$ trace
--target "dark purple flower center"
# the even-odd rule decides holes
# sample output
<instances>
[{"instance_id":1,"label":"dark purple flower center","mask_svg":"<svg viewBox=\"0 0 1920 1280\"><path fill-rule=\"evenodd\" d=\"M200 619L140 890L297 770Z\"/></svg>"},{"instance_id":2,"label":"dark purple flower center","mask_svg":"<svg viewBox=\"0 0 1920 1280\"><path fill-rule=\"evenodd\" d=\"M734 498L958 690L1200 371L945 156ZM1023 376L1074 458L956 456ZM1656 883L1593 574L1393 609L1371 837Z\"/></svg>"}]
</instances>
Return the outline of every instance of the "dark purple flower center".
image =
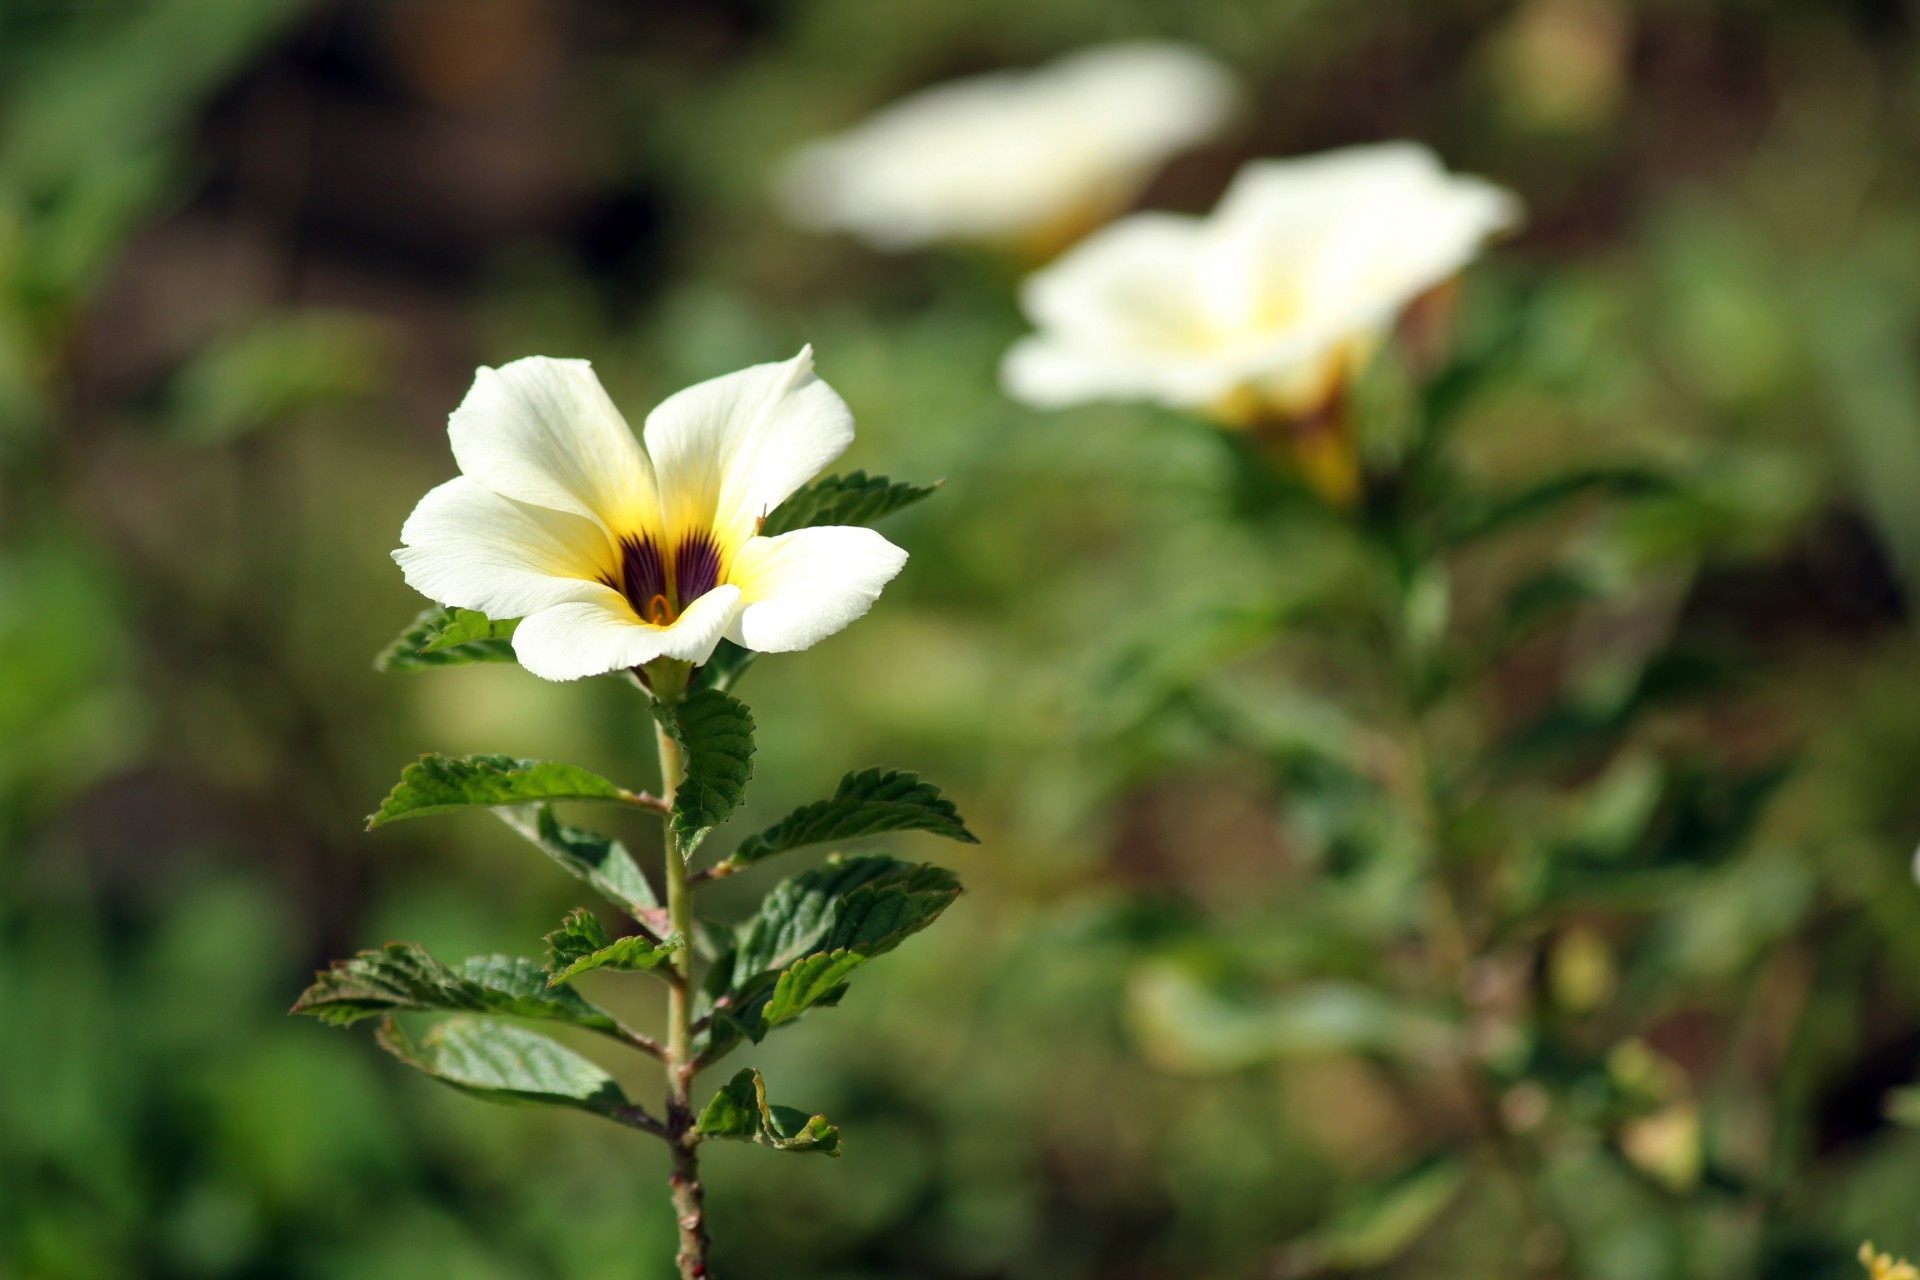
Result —
<instances>
[{"instance_id":1,"label":"dark purple flower center","mask_svg":"<svg viewBox=\"0 0 1920 1280\"><path fill-rule=\"evenodd\" d=\"M721 561L719 546L708 532L686 536L669 556L663 555L659 545L650 537L622 538L620 580L608 584L621 591L637 614L647 622L663 626L675 621L684 609L719 584Z\"/></svg>"}]
</instances>

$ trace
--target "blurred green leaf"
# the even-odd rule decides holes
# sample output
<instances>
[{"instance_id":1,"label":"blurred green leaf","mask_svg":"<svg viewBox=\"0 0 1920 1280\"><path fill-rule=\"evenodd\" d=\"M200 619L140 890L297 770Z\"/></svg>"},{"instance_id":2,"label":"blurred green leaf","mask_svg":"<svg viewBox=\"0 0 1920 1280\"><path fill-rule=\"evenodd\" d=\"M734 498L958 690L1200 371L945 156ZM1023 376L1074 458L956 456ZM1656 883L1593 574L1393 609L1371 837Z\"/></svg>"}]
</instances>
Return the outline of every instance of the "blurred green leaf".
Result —
<instances>
[{"instance_id":1,"label":"blurred green leaf","mask_svg":"<svg viewBox=\"0 0 1920 1280\"><path fill-rule=\"evenodd\" d=\"M1793 760L1776 760L1748 770L1730 769L1706 758L1673 762L1661 772L1611 772L1596 787L1586 825L1556 847L1544 871L1547 899L1560 902L1631 901L1650 899L1671 891L1670 877L1717 867L1742 852L1766 809L1793 772Z\"/></svg>"},{"instance_id":2,"label":"blurred green leaf","mask_svg":"<svg viewBox=\"0 0 1920 1280\"><path fill-rule=\"evenodd\" d=\"M966 843L978 843L951 802L934 785L921 781L915 773L871 769L845 775L832 798L801 807L773 826L744 841L732 855L714 868L716 874L728 874L795 848L895 831L924 831Z\"/></svg>"},{"instance_id":3,"label":"blurred green leaf","mask_svg":"<svg viewBox=\"0 0 1920 1280\"><path fill-rule=\"evenodd\" d=\"M621 1120L631 1104L612 1077L587 1059L547 1037L521 1028L478 1018L455 1017L438 1024L416 1043L390 1017L376 1033L381 1046L409 1065L464 1092L491 1101L569 1106Z\"/></svg>"},{"instance_id":4,"label":"blurred green leaf","mask_svg":"<svg viewBox=\"0 0 1920 1280\"><path fill-rule=\"evenodd\" d=\"M182 371L176 382L171 413L175 435L199 444L223 442L277 424L308 409L368 395L380 384L381 328L366 316L304 311L252 317L244 327L213 343Z\"/></svg>"},{"instance_id":5,"label":"blurred green leaf","mask_svg":"<svg viewBox=\"0 0 1920 1280\"><path fill-rule=\"evenodd\" d=\"M402 1010L441 1010L560 1020L621 1039L616 1021L570 988L549 983L547 971L530 959L490 955L467 960L458 971L441 964L416 943L391 943L332 965L300 996L290 1012L309 1014L331 1024L346 1025L371 1016Z\"/></svg>"},{"instance_id":6,"label":"blurred green leaf","mask_svg":"<svg viewBox=\"0 0 1920 1280\"><path fill-rule=\"evenodd\" d=\"M517 759L501 755L480 755L457 758L428 753L403 771L400 781L366 822L371 829L392 821L471 808L508 806L543 800L632 801L633 795L597 774L571 764Z\"/></svg>"},{"instance_id":7,"label":"blurred green leaf","mask_svg":"<svg viewBox=\"0 0 1920 1280\"><path fill-rule=\"evenodd\" d=\"M1512 492L1500 494L1470 493L1456 495L1446 514L1441 536L1449 543L1458 546L1561 514L1577 501L1591 497L1636 497L1668 492L1672 484L1659 472L1637 467L1597 467L1550 477Z\"/></svg>"},{"instance_id":8,"label":"blurred green leaf","mask_svg":"<svg viewBox=\"0 0 1920 1280\"><path fill-rule=\"evenodd\" d=\"M1490 754L1489 766L1496 771L1537 770L1545 762L1561 762L1584 753L1610 750L1641 717L1726 690L1746 669L1726 653L1693 648L1672 648L1652 656L1636 679L1621 687L1577 688L1501 739Z\"/></svg>"},{"instance_id":9,"label":"blurred green leaf","mask_svg":"<svg viewBox=\"0 0 1920 1280\"><path fill-rule=\"evenodd\" d=\"M1330 980L1299 984L1273 994L1236 993L1220 989L1171 961L1141 964L1128 985L1130 1021L1136 1035L1153 1059L1171 1069L1199 1072L1225 1072L1276 1059L1357 1053L1383 1053L1417 1060L1449 1045L1459 1033L1445 1017L1362 983Z\"/></svg>"},{"instance_id":10,"label":"blurred green leaf","mask_svg":"<svg viewBox=\"0 0 1920 1280\"><path fill-rule=\"evenodd\" d=\"M1854 483L1879 533L1890 550L1909 600L1920 599L1920 505L1912 500L1920 488L1920 382L1911 357L1920 322L1910 289L1889 287L1884 279L1857 266L1823 274L1811 299L1816 319L1805 327L1826 379Z\"/></svg>"},{"instance_id":11,"label":"blurred green leaf","mask_svg":"<svg viewBox=\"0 0 1920 1280\"><path fill-rule=\"evenodd\" d=\"M1891 1091L1887 1098L1885 1111L1888 1118L1897 1124L1920 1129L1920 1087L1908 1087Z\"/></svg>"},{"instance_id":12,"label":"blurred green leaf","mask_svg":"<svg viewBox=\"0 0 1920 1280\"><path fill-rule=\"evenodd\" d=\"M828 1123L824 1117L789 1107L769 1106L760 1072L747 1067L736 1074L707 1104L696 1123L696 1131L706 1137L753 1141L780 1150L839 1156L839 1128Z\"/></svg>"},{"instance_id":13,"label":"blurred green leaf","mask_svg":"<svg viewBox=\"0 0 1920 1280\"><path fill-rule=\"evenodd\" d=\"M611 938L597 917L584 908L576 908L565 919L560 927L546 936L549 947L546 959L546 970L551 976L548 986L556 986L584 972L596 969L630 972L651 971L670 957L680 946L678 935L662 940L658 945L652 938L637 935L615 939Z\"/></svg>"},{"instance_id":14,"label":"blurred green leaf","mask_svg":"<svg viewBox=\"0 0 1920 1280\"><path fill-rule=\"evenodd\" d=\"M710 829L726 819L741 802L752 772L754 723L748 707L730 695L712 687L695 691L668 707L655 706L655 714L674 737L684 753L684 775L675 795L671 824L680 855L689 857Z\"/></svg>"},{"instance_id":15,"label":"blurred green leaf","mask_svg":"<svg viewBox=\"0 0 1920 1280\"><path fill-rule=\"evenodd\" d=\"M760 532L770 537L808 527L826 525L867 525L933 494L941 485L915 486L856 471L842 475L825 477L795 492L767 517Z\"/></svg>"},{"instance_id":16,"label":"blurred green leaf","mask_svg":"<svg viewBox=\"0 0 1920 1280\"><path fill-rule=\"evenodd\" d=\"M518 620L494 622L474 611L435 607L425 610L384 650L375 658L374 667L382 672L423 669L479 662L513 662L515 658L510 641Z\"/></svg>"},{"instance_id":17,"label":"blurred green leaf","mask_svg":"<svg viewBox=\"0 0 1920 1280\"><path fill-rule=\"evenodd\" d=\"M650 923L661 914L660 905L649 881L621 842L592 831L562 823L553 814L550 804L504 806L493 810L499 818L573 874L593 886L597 891L636 919Z\"/></svg>"},{"instance_id":18,"label":"blurred green leaf","mask_svg":"<svg viewBox=\"0 0 1920 1280\"><path fill-rule=\"evenodd\" d=\"M1412 1248L1458 1198L1467 1181L1470 1166L1461 1159L1449 1158L1431 1160L1371 1191L1367 1196L1343 1209L1326 1228L1286 1247L1282 1275L1299 1276L1326 1271L1359 1271L1385 1266Z\"/></svg>"},{"instance_id":19,"label":"blurred green leaf","mask_svg":"<svg viewBox=\"0 0 1920 1280\"><path fill-rule=\"evenodd\" d=\"M1608 584L1597 580L1591 566L1576 563L1553 565L1523 579L1508 593L1497 628L1496 653L1501 653L1545 626L1577 610L1605 599Z\"/></svg>"}]
</instances>

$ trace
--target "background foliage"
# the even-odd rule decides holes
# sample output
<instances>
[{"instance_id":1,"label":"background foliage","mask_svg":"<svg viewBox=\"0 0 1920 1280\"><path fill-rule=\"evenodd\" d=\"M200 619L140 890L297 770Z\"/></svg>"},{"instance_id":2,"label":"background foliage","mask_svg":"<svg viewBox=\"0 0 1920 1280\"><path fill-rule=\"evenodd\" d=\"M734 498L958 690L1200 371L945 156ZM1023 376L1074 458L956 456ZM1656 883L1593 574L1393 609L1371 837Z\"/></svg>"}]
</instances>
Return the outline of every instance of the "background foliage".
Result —
<instances>
[{"instance_id":1,"label":"background foliage","mask_svg":"<svg viewBox=\"0 0 1920 1280\"><path fill-rule=\"evenodd\" d=\"M360 819L419 749L566 759L630 781L652 733L641 707L495 665L376 675L368 660L420 607L385 557L413 500L451 471L442 428L476 364L533 352L589 356L630 416L687 382L813 344L861 423L851 466L948 485L887 525L915 559L869 619L803 658L760 662L750 676L762 780L733 828L744 837L836 783L818 763L887 758L939 778L985 843L949 856L969 887L944 924L863 978L828 1030L768 1046L754 1063L854 1134L841 1161L781 1161L716 1143L707 1180L723 1275L1108 1278L1287 1276L1333 1267L1411 1276L1810 1277L1851 1274L1858 1239L1919 1253L1920 1077L1920 661L1908 605L1920 580L1920 12L1901 0L1028 3L151 0L86 6L10 0L0 30L0 1273L39 1280L103 1277L664 1277L672 1251L661 1151L586 1117L470 1107L349 1036L283 1015L316 963L392 937L460 957L545 932L578 897L572 882L481 815L362 833ZM1464 812L1464 849L1542 847L1549 922L1483 974L1492 1026L1519 1035L1501 1115L1553 1135L1537 1180L1573 1239L1520 1231L1498 1196L1455 1198L1492 1153L1419 1058L1429 1025L1394 1000L1412 963L1393 914L1405 810L1348 767L1393 720L1369 682L1367 602L1347 537L1192 424L1140 409L1033 416L999 396L993 364L1017 332L1009 265L963 253L887 258L782 227L764 189L781 151L921 84L1117 36L1190 38L1238 68L1254 98L1235 133L1169 168L1145 202L1204 209L1244 157L1408 135L1524 194L1529 228L1470 281L1464 342L1498 355L1451 427L1472 523L1473 498L1586 466L1633 467L1661 482L1501 532L1452 562L1450 592L1411 592L1405 635L1499 634L1503 609L1541 605L1481 687L1470 728L1524 765L1493 816ZM588 973L580 986L611 1005L643 985Z\"/></svg>"}]
</instances>

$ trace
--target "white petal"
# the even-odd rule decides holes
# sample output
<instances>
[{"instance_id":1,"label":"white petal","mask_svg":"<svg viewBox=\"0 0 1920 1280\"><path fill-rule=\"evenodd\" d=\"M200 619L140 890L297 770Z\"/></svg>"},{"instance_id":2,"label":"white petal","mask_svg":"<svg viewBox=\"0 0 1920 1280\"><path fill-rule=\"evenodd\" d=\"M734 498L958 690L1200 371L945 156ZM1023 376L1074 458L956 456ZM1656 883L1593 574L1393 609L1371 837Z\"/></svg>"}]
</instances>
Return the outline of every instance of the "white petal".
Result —
<instances>
[{"instance_id":1,"label":"white petal","mask_svg":"<svg viewBox=\"0 0 1920 1280\"><path fill-rule=\"evenodd\" d=\"M1146 213L1125 218L1089 236L1048 267L1029 276L1020 286L1020 304L1038 326L1067 330L1089 339L1171 347L1202 345L1208 341L1207 318L1191 285L1207 247L1202 220L1182 214Z\"/></svg>"},{"instance_id":2,"label":"white petal","mask_svg":"<svg viewBox=\"0 0 1920 1280\"><path fill-rule=\"evenodd\" d=\"M643 433L665 507L664 526L670 544L691 531L716 529L731 546L753 536L757 521L846 450L855 435L851 412L838 395L814 375L811 346L789 361L759 365L700 383L668 398L648 415Z\"/></svg>"},{"instance_id":3,"label":"white petal","mask_svg":"<svg viewBox=\"0 0 1920 1280\"><path fill-rule=\"evenodd\" d=\"M449 438L461 472L495 492L520 501L596 520L616 537L634 530L655 507L651 469L634 435L585 360L562 360L536 356L516 360L496 369L480 368L470 391L449 420Z\"/></svg>"},{"instance_id":4,"label":"white petal","mask_svg":"<svg viewBox=\"0 0 1920 1280\"><path fill-rule=\"evenodd\" d=\"M641 621L618 593L609 590L594 599L558 605L526 618L516 630L513 641L516 657L529 672L548 680L572 680L642 665L664 656L695 662L706 661L738 611L740 590L728 584L704 594L669 627L661 628Z\"/></svg>"},{"instance_id":5,"label":"white petal","mask_svg":"<svg viewBox=\"0 0 1920 1280\"><path fill-rule=\"evenodd\" d=\"M1448 174L1427 148L1399 143L1349 149L1298 160L1254 162L1244 168L1214 213L1204 220L1161 214L1125 218L1091 237L1025 283L1020 300L1038 331L1009 350L1001 370L1002 384L1013 397L1046 408L1099 399L1143 399L1201 412L1227 413L1226 403L1255 399L1282 412L1310 411L1382 341L1409 302L1463 268L1487 237L1518 219L1517 201L1483 181Z\"/></svg>"},{"instance_id":6,"label":"white petal","mask_svg":"<svg viewBox=\"0 0 1920 1280\"><path fill-rule=\"evenodd\" d=\"M842 629L866 613L883 588L904 566L908 554L871 529L841 526L823 526L798 530L778 537L750 539L737 554L728 576L741 587L743 606L728 636L737 643L761 652L783 652L804 649Z\"/></svg>"},{"instance_id":7,"label":"white petal","mask_svg":"<svg viewBox=\"0 0 1920 1280\"><path fill-rule=\"evenodd\" d=\"M1143 400L1179 409L1202 410L1230 392L1245 379L1236 363L1205 353L1189 356L1144 348L1065 339L1055 334L1044 333L1018 341L1006 354L1000 368L1000 383L1009 396L1035 408L1054 409L1091 402Z\"/></svg>"},{"instance_id":8,"label":"white petal","mask_svg":"<svg viewBox=\"0 0 1920 1280\"><path fill-rule=\"evenodd\" d=\"M402 547L392 554L410 586L441 604L478 610L498 619L517 618L568 601L588 598L608 589L597 580L618 564L605 534L597 525L581 517L509 500L462 476L434 488L421 499L401 530Z\"/></svg>"},{"instance_id":9,"label":"white petal","mask_svg":"<svg viewBox=\"0 0 1920 1280\"><path fill-rule=\"evenodd\" d=\"M1218 128L1237 97L1231 78L1219 64L1193 49L1168 43L1125 43L1084 50L1032 71L999 71L942 84L899 101L846 132L804 148L787 161L776 178L776 197L803 227L847 229L881 249L902 249L941 239L1011 240L1123 206L1162 160Z\"/></svg>"},{"instance_id":10,"label":"white petal","mask_svg":"<svg viewBox=\"0 0 1920 1280\"><path fill-rule=\"evenodd\" d=\"M1336 324L1347 316L1379 325L1420 294L1461 270L1488 237L1518 222L1519 203L1509 194L1477 178L1449 174L1428 148L1405 142L1348 148L1301 159L1251 162L1238 175L1215 213L1216 239L1204 279L1210 308L1223 324L1271 328L1287 322Z\"/></svg>"}]
</instances>

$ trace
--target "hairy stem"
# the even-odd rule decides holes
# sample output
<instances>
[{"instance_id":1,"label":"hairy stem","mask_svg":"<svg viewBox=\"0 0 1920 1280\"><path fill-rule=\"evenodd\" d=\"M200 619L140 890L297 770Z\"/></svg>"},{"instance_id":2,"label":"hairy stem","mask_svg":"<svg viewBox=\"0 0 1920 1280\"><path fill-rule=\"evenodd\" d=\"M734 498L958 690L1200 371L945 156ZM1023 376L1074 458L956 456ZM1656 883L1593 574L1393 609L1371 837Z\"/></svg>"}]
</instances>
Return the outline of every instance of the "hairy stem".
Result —
<instances>
[{"instance_id":1,"label":"hairy stem","mask_svg":"<svg viewBox=\"0 0 1920 1280\"><path fill-rule=\"evenodd\" d=\"M709 1275L707 1260L710 1241L705 1227L703 1189L699 1179L690 1089L696 1067L692 1055L691 1003L693 994L692 948L683 944L671 958L673 978L669 988L668 1029L664 1060L668 1082L667 1137L673 1152L673 1169L670 1181L679 1233L678 1266L683 1280L702 1280ZM670 929L684 939L692 939L691 891L685 857L670 827L665 841L664 872ZM685 770L679 745L665 725L655 725L661 768L661 796L669 812Z\"/></svg>"}]
</instances>

